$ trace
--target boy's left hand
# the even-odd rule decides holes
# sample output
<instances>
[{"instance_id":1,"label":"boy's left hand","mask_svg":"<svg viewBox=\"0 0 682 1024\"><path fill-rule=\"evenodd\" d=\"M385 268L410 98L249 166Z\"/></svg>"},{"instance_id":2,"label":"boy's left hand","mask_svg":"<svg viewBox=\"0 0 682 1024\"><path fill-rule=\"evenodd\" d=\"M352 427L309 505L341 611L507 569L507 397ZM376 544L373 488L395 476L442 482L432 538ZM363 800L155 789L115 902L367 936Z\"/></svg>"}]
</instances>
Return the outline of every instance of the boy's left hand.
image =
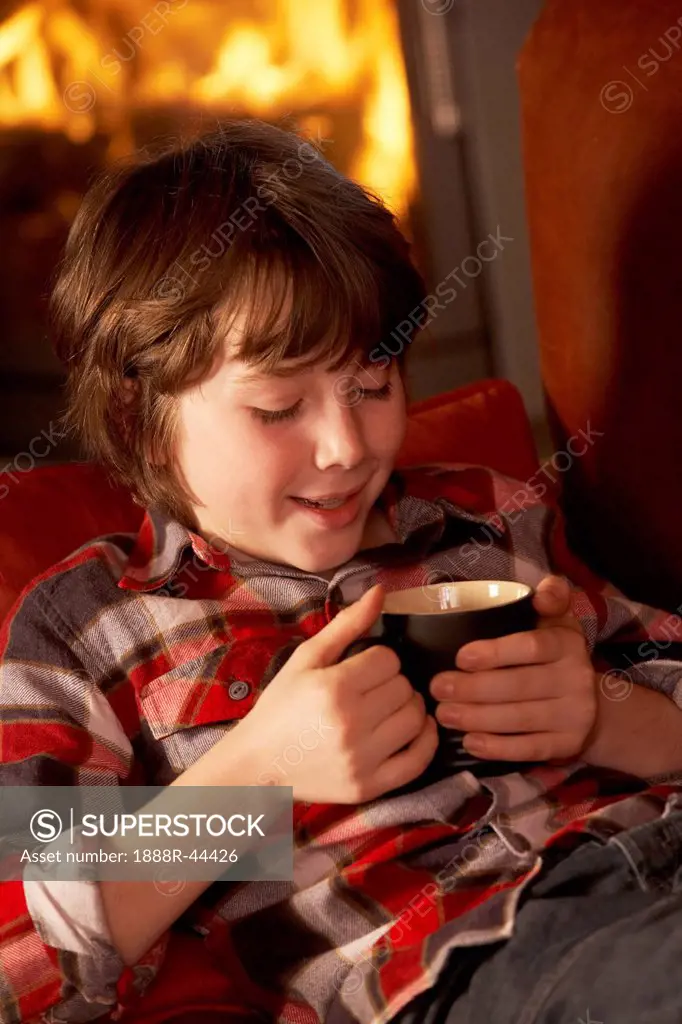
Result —
<instances>
[{"instance_id":1,"label":"boy's left hand","mask_svg":"<svg viewBox=\"0 0 682 1024\"><path fill-rule=\"evenodd\" d=\"M597 676L591 662L580 623L570 612L570 588L563 578L548 576L538 585L533 604L540 617L537 629L490 640L475 641L461 648L456 657L456 670L438 673L431 681L431 694L439 702L435 716L440 723L466 733L463 743L468 751L477 757L516 761L543 761L575 757L582 750L594 726L597 712Z\"/></svg>"}]
</instances>

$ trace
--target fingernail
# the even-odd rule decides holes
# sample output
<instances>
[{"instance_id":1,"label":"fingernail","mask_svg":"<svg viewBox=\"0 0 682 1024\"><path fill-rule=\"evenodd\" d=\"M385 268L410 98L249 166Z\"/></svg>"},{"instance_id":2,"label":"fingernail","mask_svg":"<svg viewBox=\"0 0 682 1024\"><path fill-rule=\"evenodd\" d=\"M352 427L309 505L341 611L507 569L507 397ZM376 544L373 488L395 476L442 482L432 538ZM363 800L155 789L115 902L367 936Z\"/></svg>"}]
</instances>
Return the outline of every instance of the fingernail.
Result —
<instances>
[{"instance_id":1,"label":"fingernail","mask_svg":"<svg viewBox=\"0 0 682 1024\"><path fill-rule=\"evenodd\" d=\"M437 697L442 700L447 699L452 697L454 692L454 684L446 678L441 678L436 681L435 689Z\"/></svg>"},{"instance_id":2,"label":"fingernail","mask_svg":"<svg viewBox=\"0 0 682 1024\"><path fill-rule=\"evenodd\" d=\"M450 706L441 712L441 723L447 726L457 727L460 726L461 720L461 711Z\"/></svg>"},{"instance_id":3,"label":"fingernail","mask_svg":"<svg viewBox=\"0 0 682 1024\"><path fill-rule=\"evenodd\" d=\"M470 753L476 756L484 755L485 751L485 743L476 737L465 736L462 741L463 747Z\"/></svg>"},{"instance_id":4,"label":"fingernail","mask_svg":"<svg viewBox=\"0 0 682 1024\"><path fill-rule=\"evenodd\" d=\"M457 658L457 664L463 668L476 668L481 662L481 658L479 653L475 651L466 651L460 651L460 652Z\"/></svg>"}]
</instances>

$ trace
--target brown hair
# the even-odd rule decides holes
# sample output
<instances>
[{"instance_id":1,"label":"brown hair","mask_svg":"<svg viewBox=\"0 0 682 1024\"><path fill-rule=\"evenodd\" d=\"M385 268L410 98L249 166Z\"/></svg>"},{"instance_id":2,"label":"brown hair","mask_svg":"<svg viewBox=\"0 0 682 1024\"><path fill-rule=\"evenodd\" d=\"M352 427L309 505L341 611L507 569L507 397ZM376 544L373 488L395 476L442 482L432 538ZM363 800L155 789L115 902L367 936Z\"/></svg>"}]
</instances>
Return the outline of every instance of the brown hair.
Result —
<instances>
[{"instance_id":1,"label":"brown hair","mask_svg":"<svg viewBox=\"0 0 682 1024\"><path fill-rule=\"evenodd\" d=\"M424 299L424 285L409 259L409 247L381 200L334 169L315 146L291 131L256 120L233 120L193 141L143 155L102 177L86 194L73 225L51 299L51 325L54 348L67 370L67 406L61 423L80 437L88 456L106 464L143 506L158 505L189 526L196 525L191 505L198 504L173 458L177 394L207 376L223 346L231 320L239 311L247 315L236 356L268 373L281 371L282 360L300 360L309 365L330 359L333 370L356 358L369 366L369 353ZM401 370L407 345L396 356Z\"/></svg>"}]
</instances>

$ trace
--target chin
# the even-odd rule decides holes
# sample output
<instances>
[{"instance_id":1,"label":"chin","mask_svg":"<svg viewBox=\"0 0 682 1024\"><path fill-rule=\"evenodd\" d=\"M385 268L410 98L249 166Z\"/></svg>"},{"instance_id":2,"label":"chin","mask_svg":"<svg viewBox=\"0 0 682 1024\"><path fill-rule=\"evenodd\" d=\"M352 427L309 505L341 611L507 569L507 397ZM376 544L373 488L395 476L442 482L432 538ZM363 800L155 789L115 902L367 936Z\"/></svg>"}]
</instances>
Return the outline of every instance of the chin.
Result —
<instances>
[{"instance_id":1,"label":"chin","mask_svg":"<svg viewBox=\"0 0 682 1024\"><path fill-rule=\"evenodd\" d=\"M309 555L302 555L300 559L296 561L296 567L302 571L313 573L330 571L342 565L354 557L354 553L346 555L341 555L337 557L330 555L326 557L314 558Z\"/></svg>"},{"instance_id":2,"label":"chin","mask_svg":"<svg viewBox=\"0 0 682 1024\"><path fill-rule=\"evenodd\" d=\"M327 550L315 554L309 550L298 551L298 557L295 563L296 567L303 571L312 573L329 571L340 566L354 558L359 549L359 540L350 537L345 543L339 542L327 545Z\"/></svg>"}]
</instances>

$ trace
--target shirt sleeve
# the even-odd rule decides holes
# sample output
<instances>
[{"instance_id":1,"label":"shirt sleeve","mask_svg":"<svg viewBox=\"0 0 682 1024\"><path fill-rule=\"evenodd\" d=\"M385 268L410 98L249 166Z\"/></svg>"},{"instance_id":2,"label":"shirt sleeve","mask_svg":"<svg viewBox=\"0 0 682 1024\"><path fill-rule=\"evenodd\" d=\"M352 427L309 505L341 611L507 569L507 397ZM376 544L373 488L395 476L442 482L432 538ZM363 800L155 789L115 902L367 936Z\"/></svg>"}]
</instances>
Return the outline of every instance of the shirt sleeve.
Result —
<instances>
[{"instance_id":1,"label":"shirt sleeve","mask_svg":"<svg viewBox=\"0 0 682 1024\"><path fill-rule=\"evenodd\" d=\"M581 563L568 544L564 516L557 506L547 509L547 536L549 540L549 568L562 574L572 582L579 581L572 594L573 610L580 619L589 642L596 667L612 678L603 684L614 686L613 699L623 699L619 694L625 692L619 679L661 691L682 708L682 618L675 612L670 612L630 599L611 583L604 580Z\"/></svg>"},{"instance_id":2,"label":"shirt sleeve","mask_svg":"<svg viewBox=\"0 0 682 1024\"><path fill-rule=\"evenodd\" d=\"M78 655L79 644L41 582L23 591L0 628L0 786L39 786L144 784L129 738L110 703ZM22 877L0 881L0 1024L35 1022L79 1024L112 1012L112 1020L144 991L161 966L170 933L166 931L135 965L126 966L114 945L106 920L98 882L43 879L38 865L25 864Z\"/></svg>"}]
</instances>

